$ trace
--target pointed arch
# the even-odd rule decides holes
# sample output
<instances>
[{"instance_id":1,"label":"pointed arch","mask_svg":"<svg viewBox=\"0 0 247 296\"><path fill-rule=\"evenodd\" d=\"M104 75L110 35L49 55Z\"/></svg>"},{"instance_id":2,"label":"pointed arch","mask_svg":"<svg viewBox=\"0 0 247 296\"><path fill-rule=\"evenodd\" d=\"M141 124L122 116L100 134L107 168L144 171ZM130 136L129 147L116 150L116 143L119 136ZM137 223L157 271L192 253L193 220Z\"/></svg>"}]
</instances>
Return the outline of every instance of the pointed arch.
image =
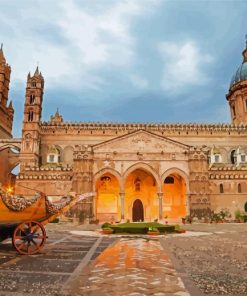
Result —
<instances>
[{"instance_id":1,"label":"pointed arch","mask_svg":"<svg viewBox=\"0 0 247 296\"><path fill-rule=\"evenodd\" d=\"M7 143L9 144L4 144L4 145L0 147L0 151L7 149L12 149L17 151L18 152L11 151L14 153L19 153L20 151L20 147L21 146L10 143Z\"/></svg>"},{"instance_id":2,"label":"pointed arch","mask_svg":"<svg viewBox=\"0 0 247 296\"><path fill-rule=\"evenodd\" d=\"M104 168L102 169L96 173L94 175L94 183L93 181L94 190L95 192L96 181L102 176L107 173L109 173L116 177L117 181L118 180L121 193L124 189L123 184L123 179L121 175L117 170L110 168Z\"/></svg>"},{"instance_id":3,"label":"pointed arch","mask_svg":"<svg viewBox=\"0 0 247 296\"><path fill-rule=\"evenodd\" d=\"M124 172L123 177L124 185L126 182L126 180L129 174L130 174L136 170L139 169L144 171L152 175L156 182L159 191L161 188L161 183L160 178L158 174L154 168L148 164L143 162L138 162L131 166Z\"/></svg>"},{"instance_id":4,"label":"pointed arch","mask_svg":"<svg viewBox=\"0 0 247 296\"><path fill-rule=\"evenodd\" d=\"M161 177L161 183L163 184L165 180L169 175L176 174L180 175L184 180L186 184L186 192L187 190L186 194L189 194L189 178L187 174L182 170L178 168L174 167L173 167L171 168L170 168L163 173Z\"/></svg>"}]
</instances>

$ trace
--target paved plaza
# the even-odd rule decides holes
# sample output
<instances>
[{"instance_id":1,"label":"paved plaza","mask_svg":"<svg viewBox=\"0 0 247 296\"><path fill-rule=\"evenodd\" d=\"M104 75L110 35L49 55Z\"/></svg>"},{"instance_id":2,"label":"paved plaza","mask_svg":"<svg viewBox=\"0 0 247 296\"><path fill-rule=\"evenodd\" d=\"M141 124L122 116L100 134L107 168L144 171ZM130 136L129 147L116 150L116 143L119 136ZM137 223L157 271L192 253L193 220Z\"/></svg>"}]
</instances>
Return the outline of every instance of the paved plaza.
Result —
<instances>
[{"instance_id":1,"label":"paved plaza","mask_svg":"<svg viewBox=\"0 0 247 296\"><path fill-rule=\"evenodd\" d=\"M185 296L189 295L184 287L183 283L177 274L169 258L161 246L160 241L144 238L123 238L103 252L96 260L92 269L83 274L70 292L71 295L88 295L92 296L103 295L117 295L121 296L126 295L135 296L148 295L163 296L161 295L176 296Z\"/></svg>"},{"instance_id":2,"label":"paved plaza","mask_svg":"<svg viewBox=\"0 0 247 296\"><path fill-rule=\"evenodd\" d=\"M242 296L247 295L247 224L226 224L210 225L204 224L186 225L187 230L186 234L172 234L158 237L138 236L101 235L99 232L85 231L85 226L59 225L47 226L49 239L41 254L32 256L21 256L16 254L11 245L10 240L0 244L0 296L41 295L86 295L90 296L99 295L119 296L157 295L177 296L228 295Z\"/></svg>"}]
</instances>

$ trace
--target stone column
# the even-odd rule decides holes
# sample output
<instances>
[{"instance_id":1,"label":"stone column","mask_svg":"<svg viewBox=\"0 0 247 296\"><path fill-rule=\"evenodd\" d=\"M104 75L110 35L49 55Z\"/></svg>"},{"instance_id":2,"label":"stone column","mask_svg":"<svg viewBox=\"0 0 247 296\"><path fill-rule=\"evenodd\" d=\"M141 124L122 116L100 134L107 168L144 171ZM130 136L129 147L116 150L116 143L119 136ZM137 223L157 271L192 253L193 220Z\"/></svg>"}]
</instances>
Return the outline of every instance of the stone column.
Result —
<instances>
[{"instance_id":1,"label":"stone column","mask_svg":"<svg viewBox=\"0 0 247 296\"><path fill-rule=\"evenodd\" d=\"M163 220L163 192L159 192L158 194L157 192L159 203L159 221L162 222Z\"/></svg>"},{"instance_id":2,"label":"stone column","mask_svg":"<svg viewBox=\"0 0 247 296\"><path fill-rule=\"evenodd\" d=\"M188 193L185 194L185 200L186 198L185 202L186 210L186 215L190 215L190 194Z\"/></svg>"},{"instance_id":3,"label":"stone column","mask_svg":"<svg viewBox=\"0 0 247 296\"><path fill-rule=\"evenodd\" d=\"M93 209L92 209L94 217L94 220L98 219L97 218L97 210L96 212L97 199L98 197L96 191L94 195L92 198L92 203Z\"/></svg>"},{"instance_id":4,"label":"stone column","mask_svg":"<svg viewBox=\"0 0 247 296\"><path fill-rule=\"evenodd\" d=\"M120 192L120 197L121 211L121 222L124 222L124 201L125 193L124 192Z\"/></svg>"}]
</instances>

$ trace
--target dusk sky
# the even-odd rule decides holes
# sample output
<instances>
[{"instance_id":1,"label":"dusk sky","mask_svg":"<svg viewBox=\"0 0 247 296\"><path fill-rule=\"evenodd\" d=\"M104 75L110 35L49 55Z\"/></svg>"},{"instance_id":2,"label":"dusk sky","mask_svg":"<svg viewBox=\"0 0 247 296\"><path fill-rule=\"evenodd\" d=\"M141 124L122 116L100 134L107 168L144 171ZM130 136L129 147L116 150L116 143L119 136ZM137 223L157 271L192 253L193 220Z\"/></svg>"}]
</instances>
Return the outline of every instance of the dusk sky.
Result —
<instances>
[{"instance_id":1,"label":"dusk sky","mask_svg":"<svg viewBox=\"0 0 247 296\"><path fill-rule=\"evenodd\" d=\"M65 121L138 122L230 122L228 104L225 98L232 75L242 62L242 52L245 47L245 36L247 32L247 1L227 0L223 1L141 0L68 0L64 1L30 0L0 0L0 40L4 45L5 57L12 68L10 94L15 110L14 134L20 137L27 74L36 70L37 62L45 80L45 90L42 119L46 122L58 107Z\"/></svg>"}]
</instances>

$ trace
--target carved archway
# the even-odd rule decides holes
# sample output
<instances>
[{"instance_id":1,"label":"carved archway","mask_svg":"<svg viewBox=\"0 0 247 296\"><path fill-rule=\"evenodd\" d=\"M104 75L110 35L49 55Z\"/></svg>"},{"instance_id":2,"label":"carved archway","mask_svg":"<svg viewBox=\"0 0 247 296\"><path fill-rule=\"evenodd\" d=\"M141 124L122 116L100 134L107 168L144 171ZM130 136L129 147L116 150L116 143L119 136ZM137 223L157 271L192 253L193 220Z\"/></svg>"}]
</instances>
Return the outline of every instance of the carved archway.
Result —
<instances>
[{"instance_id":1,"label":"carved archway","mask_svg":"<svg viewBox=\"0 0 247 296\"><path fill-rule=\"evenodd\" d=\"M111 168L104 168L102 169L96 173L94 174L93 183L93 189L95 192L96 186L96 181L102 176L107 173L109 173L116 177L119 183L120 191L121 192L122 192L124 188L123 183L123 178L119 172L118 171Z\"/></svg>"},{"instance_id":2,"label":"carved archway","mask_svg":"<svg viewBox=\"0 0 247 296\"><path fill-rule=\"evenodd\" d=\"M124 184L126 183L126 180L129 175L130 174L136 170L139 169L145 171L151 175L152 175L156 182L158 190L162 189L161 188L161 182L160 178L158 174L154 168L148 164L143 162L138 162L131 166L124 172L123 176Z\"/></svg>"},{"instance_id":3,"label":"carved archway","mask_svg":"<svg viewBox=\"0 0 247 296\"><path fill-rule=\"evenodd\" d=\"M189 214L189 179L186 173L178 168L170 168L162 174L162 179L161 177L162 182L163 202L162 201L163 207L163 211L162 215L169 218L173 219L182 218Z\"/></svg>"},{"instance_id":4,"label":"carved archway","mask_svg":"<svg viewBox=\"0 0 247 296\"><path fill-rule=\"evenodd\" d=\"M14 152L12 153L16 153L20 152L20 145L12 144L13 143L10 143L6 144L0 145L0 151L2 151L6 149L13 149L17 151L18 152Z\"/></svg>"},{"instance_id":5,"label":"carved archway","mask_svg":"<svg viewBox=\"0 0 247 296\"><path fill-rule=\"evenodd\" d=\"M163 184L165 179L170 175L175 174L173 173L177 173L179 175L185 180L186 184L186 190L187 188L186 194L189 194L190 190L189 192L189 176L182 170L178 168L175 167L171 167L173 168L170 168L163 173L161 177L161 183Z\"/></svg>"},{"instance_id":6,"label":"carved archway","mask_svg":"<svg viewBox=\"0 0 247 296\"><path fill-rule=\"evenodd\" d=\"M126 175L124 181L124 188L125 196L124 194L125 214L125 218L132 220L134 216L134 221L138 221L144 219L148 221L152 221L159 218L159 207L158 194L160 190L160 181L158 177L156 172L149 166L139 163L133 166L126 171ZM143 211L145 211L145 217L140 214L139 220L136 218L133 211L136 199L141 201L143 207Z\"/></svg>"},{"instance_id":7,"label":"carved archway","mask_svg":"<svg viewBox=\"0 0 247 296\"><path fill-rule=\"evenodd\" d=\"M121 190L120 187L121 177L117 171L113 170L109 170L105 169L107 170L102 170L95 175L94 178L95 193L96 193L94 200L94 214L97 219L102 222L112 222L119 221L121 217L121 209L120 194Z\"/></svg>"}]
</instances>

